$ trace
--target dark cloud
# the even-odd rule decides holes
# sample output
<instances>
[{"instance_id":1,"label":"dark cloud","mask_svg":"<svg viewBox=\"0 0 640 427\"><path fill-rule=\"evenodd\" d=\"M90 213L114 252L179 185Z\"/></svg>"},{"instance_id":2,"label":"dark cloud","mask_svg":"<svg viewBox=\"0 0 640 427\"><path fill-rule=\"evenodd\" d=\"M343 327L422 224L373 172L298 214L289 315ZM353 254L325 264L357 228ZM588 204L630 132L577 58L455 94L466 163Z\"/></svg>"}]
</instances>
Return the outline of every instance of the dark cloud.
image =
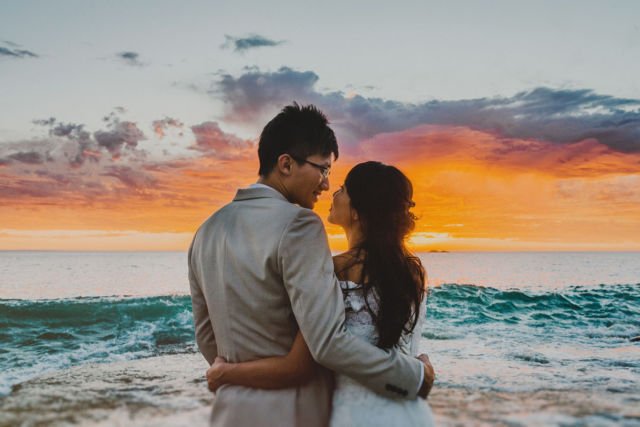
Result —
<instances>
[{"instance_id":1,"label":"dark cloud","mask_svg":"<svg viewBox=\"0 0 640 427\"><path fill-rule=\"evenodd\" d=\"M31 122L34 123L34 124L44 126L52 126L55 124L56 120L54 117L50 117L49 119L36 119Z\"/></svg>"},{"instance_id":2,"label":"dark cloud","mask_svg":"<svg viewBox=\"0 0 640 427\"><path fill-rule=\"evenodd\" d=\"M255 155L252 143L222 131L216 123L205 122L188 129L193 132L194 143L191 149L197 151L199 155L179 155L175 157L168 153L162 159L153 156L145 157L146 152L139 147L139 142L146 138L135 122L121 121L117 115L110 114L104 128L95 132L89 131L83 124L59 122L55 117L35 120L34 124L45 127L48 131L48 137L39 139L18 141L0 145L0 167L2 178L0 182L0 204L8 202L17 204L58 205L64 200L64 204L83 205L114 203L130 198L150 200L161 200L163 204L182 203L186 206L196 202L202 202L202 197L181 194L182 187L200 183L212 175L215 185L226 186L235 172L235 166L226 166L237 159L241 165L247 154ZM167 117L153 122L154 126L165 128L184 127L182 122L174 118ZM230 176L218 169L228 167L231 172Z\"/></svg>"},{"instance_id":3,"label":"dark cloud","mask_svg":"<svg viewBox=\"0 0 640 427\"><path fill-rule=\"evenodd\" d=\"M234 135L222 131L216 122L202 122L204 123L192 126L191 129L196 139L196 143L191 148L214 156L218 158L225 159L237 158L245 156L249 153L253 154L252 145L250 141L243 140Z\"/></svg>"},{"instance_id":4,"label":"dark cloud","mask_svg":"<svg viewBox=\"0 0 640 427\"><path fill-rule=\"evenodd\" d=\"M52 204L57 204L56 200L63 200L63 203L75 203L80 201L84 204L89 204L96 200L103 200L108 194L112 187L106 188L96 175L76 169L62 168L54 164L46 164L46 167L28 171L21 169L15 169L6 175L7 179L0 181L0 201L9 200L13 202L20 200L26 200L33 197L41 199L45 198L51 201L40 201L37 203L43 205Z\"/></svg>"},{"instance_id":5,"label":"dark cloud","mask_svg":"<svg viewBox=\"0 0 640 427\"><path fill-rule=\"evenodd\" d=\"M139 60L139 54L135 52L131 51L125 51L116 54L117 58L124 62L126 64L132 66L141 66L145 65Z\"/></svg>"},{"instance_id":6,"label":"dark cloud","mask_svg":"<svg viewBox=\"0 0 640 427\"><path fill-rule=\"evenodd\" d=\"M272 40L260 35L252 34L245 37L236 37L225 35L226 42L221 46L224 48L232 48L236 52L245 52L252 49L263 47L272 47L280 45L284 43L284 41L278 41Z\"/></svg>"},{"instance_id":7,"label":"dark cloud","mask_svg":"<svg viewBox=\"0 0 640 427\"><path fill-rule=\"evenodd\" d=\"M230 109L225 119L232 121L252 121L259 118L265 110L271 111L274 107L279 108L290 103L294 100L299 99L309 102L317 102L322 100L322 96L314 90L314 86L319 77L311 71L303 72L294 71L286 66L273 73L264 73L254 69L250 69L240 77L236 78L228 74L223 74L217 82L212 92L215 96L220 96Z\"/></svg>"},{"instance_id":8,"label":"dark cloud","mask_svg":"<svg viewBox=\"0 0 640 427\"><path fill-rule=\"evenodd\" d=\"M50 135L69 138L69 139L81 141L90 139L90 133L84 130L84 125L80 124L68 123L64 123L60 122L50 130Z\"/></svg>"},{"instance_id":9,"label":"dark cloud","mask_svg":"<svg viewBox=\"0 0 640 427\"><path fill-rule=\"evenodd\" d=\"M75 155L68 156L70 165L74 167L81 167L87 159L96 163L100 157L99 148L95 141L91 138L90 132L86 131L83 124L57 122L55 118L51 117L52 118L35 120L32 122L35 124L49 127L49 135L57 137L65 138L77 144L77 150Z\"/></svg>"},{"instance_id":10,"label":"dark cloud","mask_svg":"<svg viewBox=\"0 0 640 427\"><path fill-rule=\"evenodd\" d=\"M163 138L167 129L170 128L183 128L183 123L176 119L165 117L164 119L152 121L152 125L155 133L159 138Z\"/></svg>"},{"instance_id":11,"label":"dark cloud","mask_svg":"<svg viewBox=\"0 0 640 427\"><path fill-rule=\"evenodd\" d=\"M34 151L27 152L19 152L8 155L6 159L18 161L22 163L31 164L42 164L45 160L42 154L38 152Z\"/></svg>"},{"instance_id":12,"label":"dark cloud","mask_svg":"<svg viewBox=\"0 0 640 427\"><path fill-rule=\"evenodd\" d=\"M110 124L111 129L106 131L98 131L93 134L98 146L105 148L111 154L113 158L117 158L121 155L123 147L130 149L135 148L139 141L146 139L144 133L137 127L136 123L128 121L116 121Z\"/></svg>"},{"instance_id":13,"label":"dark cloud","mask_svg":"<svg viewBox=\"0 0 640 427\"><path fill-rule=\"evenodd\" d=\"M37 170L33 173L37 176L50 179L60 184L65 185L72 183L70 176L68 174L58 173L44 169L40 169L42 170Z\"/></svg>"},{"instance_id":14,"label":"dark cloud","mask_svg":"<svg viewBox=\"0 0 640 427\"><path fill-rule=\"evenodd\" d=\"M54 197L59 194L59 190L53 186L43 185L42 181L23 178L10 181L0 181L0 200L3 199L46 198Z\"/></svg>"},{"instance_id":15,"label":"dark cloud","mask_svg":"<svg viewBox=\"0 0 640 427\"><path fill-rule=\"evenodd\" d=\"M69 159L69 163L74 167L81 167L86 160L98 162L105 150L110 154L112 159L119 159L123 153L124 148L139 157L145 155L141 150L135 150L140 141L146 139L144 133L138 128L136 123L128 121L121 121L116 114L112 113L105 118L107 129L97 131L92 134L81 124L59 122L54 118L33 120L34 124L45 126L49 127L49 136L66 139L77 144L75 154L65 154Z\"/></svg>"},{"instance_id":16,"label":"dark cloud","mask_svg":"<svg viewBox=\"0 0 640 427\"><path fill-rule=\"evenodd\" d=\"M28 50L18 49L13 49L2 47L0 45L0 56L18 59L27 58L36 58L40 56L34 53Z\"/></svg>"},{"instance_id":17,"label":"dark cloud","mask_svg":"<svg viewBox=\"0 0 640 427\"><path fill-rule=\"evenodd\" d=\"M144 172L138 169L135 169L129 166L119 165L106 167L106 171L101 175L105 176L109 176L117 178L122 183L129 188L138 189L153 187L157 180L151 175Z\"/></svg>"},{"instance_id":18,"label":"dark cloud","mask_svg":"<svg viewBox=\"0 0 640 427\"><path fill-rule=\"evenodd\" d=\"M42 126L49 127L49 135L54 136L67 138L73 140L81 140L90 139L90 133L84 130L84 124L79 124L71 123L57 122L56 118L51 117L47 119L37 119L32 121L32 123Z\"/></svg>"},{"instance_id":19,"label":"dark cloud","mask_svg":"<svg viewBox=\"0 0 640 427\"><path fill-rule=\"evenodd\" d=\"M491 133L503 138L538 139L560 144L571 143L592 138L614 150L622 152L640 152L640 100L619 98L598 94L590 90L567 90L542 87L519 93L513 96L449 101L432 101L415 104L377 98L368 98L358 95L348 97L342 92L321 93L314 87L319 77L311 71L302 72L284 67L275 72L264 72L251 68L237 78L225 73L216 81L212 94L221 98L228 105L226 120L254 123L266 114L272 115L285 105L295 100L301 103L313 103L325 111L344 139L356 141L381 133L398 131L425 124L460 126Z\"/></svg>"}]
</instances>

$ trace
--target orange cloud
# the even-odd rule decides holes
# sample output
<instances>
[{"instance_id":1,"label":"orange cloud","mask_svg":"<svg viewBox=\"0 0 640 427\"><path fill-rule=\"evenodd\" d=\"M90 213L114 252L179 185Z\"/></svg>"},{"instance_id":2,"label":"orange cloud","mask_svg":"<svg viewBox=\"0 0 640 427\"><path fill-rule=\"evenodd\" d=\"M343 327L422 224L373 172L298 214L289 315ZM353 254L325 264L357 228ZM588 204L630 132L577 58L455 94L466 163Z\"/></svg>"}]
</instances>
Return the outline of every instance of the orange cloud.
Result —
<instances>
[{"instance_id":1,"label":"orange cloud","mask_svg":"<svg viewBox=\"0 0 640 427\"><path fill-rule=\"evenodd\" d=\"M553 144L542 141L503 139L490 134L458 127L424 126L401 132L380 135L361 143L362 159L380 159L403 169L414 183L417 213L422 217L417 233L438 233L449 237L414 239L414 245L423 249L568 249L595 249L602 247L625 249L640 249L640 155L615 152L593 140L564 145Z\"/></svg>"},{"instance_id":2,"label":"orange cloud","mask_svg":"<svg viewBox=\"0 0 640 427\"><path fill-rule=\"evenodd\" d=\"M331 179L333 192L353 165L364 160L378 160L398 166L411 178L415 190L416 212L420 218L410 245L419 250L640 250L640 154L615 152L592 139L563 145L534 140L510 139L462 127L420 126L401 132L381 134L360 143L357 154L345 153L335 165ZM118 160L105 159L72 168L66 163L6 164L0 170L0 249L185 249L196 227L214 211L231 200L237 188L256 181L258 165L255 144L225 133L214 122L192 127L196 156L152 161L141 155ZM332 249L339 250L346 246L340 228L327 224ZM331 201L327 193L315 209L321 217L326 218ZM64 239L64 230L74 230Z\"/></svg>"}]
</instances>

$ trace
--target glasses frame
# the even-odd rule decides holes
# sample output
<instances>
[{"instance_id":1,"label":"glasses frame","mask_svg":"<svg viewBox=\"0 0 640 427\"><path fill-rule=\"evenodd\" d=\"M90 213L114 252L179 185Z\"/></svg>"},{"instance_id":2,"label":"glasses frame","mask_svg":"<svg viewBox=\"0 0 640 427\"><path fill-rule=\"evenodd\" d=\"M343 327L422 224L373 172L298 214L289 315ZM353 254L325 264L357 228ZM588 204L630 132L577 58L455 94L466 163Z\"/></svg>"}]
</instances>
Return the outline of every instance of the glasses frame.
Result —
<instances>
[{"instance_id":1,"label":"glasses frame","mask_svg":"<svg viewBox=\"0 0 640 427\"><path fill-rule=\"evenodd\" d=\"M331 171L331 166L327 166L321 165L299 157L289 154L289 156L298 162L308 164L316 168L321 172L323 179L328 179L330 175Z\"/></svg>"}]
</instances>

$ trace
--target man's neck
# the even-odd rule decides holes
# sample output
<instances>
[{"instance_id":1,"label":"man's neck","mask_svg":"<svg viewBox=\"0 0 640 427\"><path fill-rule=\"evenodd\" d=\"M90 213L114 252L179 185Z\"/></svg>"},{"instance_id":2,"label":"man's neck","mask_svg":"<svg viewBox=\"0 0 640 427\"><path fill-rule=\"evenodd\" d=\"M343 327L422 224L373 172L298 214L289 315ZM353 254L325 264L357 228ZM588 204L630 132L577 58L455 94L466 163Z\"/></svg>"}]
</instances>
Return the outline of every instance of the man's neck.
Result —
<instances>
[{"instance_id":1,"label":"man's neck","mask_svg":"<svg viewBox=\"0 0 640 427\"><path fill-rule=\"evenodd\" d=\"M274 189L283 195L286 199L290 201L286 187L281 181L272 175L266 177L260 176L257 182L259 184L265 185L270 187Z\"/></svg>"}]
</instances>

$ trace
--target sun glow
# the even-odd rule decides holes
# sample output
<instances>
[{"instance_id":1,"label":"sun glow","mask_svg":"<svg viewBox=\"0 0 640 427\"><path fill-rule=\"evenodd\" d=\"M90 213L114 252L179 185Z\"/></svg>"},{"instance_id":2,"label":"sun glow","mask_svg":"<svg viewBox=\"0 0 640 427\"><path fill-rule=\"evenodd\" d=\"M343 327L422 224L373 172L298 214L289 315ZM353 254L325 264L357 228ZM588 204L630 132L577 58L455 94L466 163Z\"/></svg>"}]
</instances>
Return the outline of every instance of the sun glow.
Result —
<instances>
[{"instance_id":1,"label":"sun glow","mask_svg":"<svg viewBox=\"0 0 640 427\"><path fill-rule=\"evenodd\" d=\"M340 185L349 169L358 162L375 159L397 166L409 176L414 186L415 214L419 217L414 234L408 239L409 247L419 250L640 250L640 155L614 152L592 140L557 146L543 141L502 139L490 134L459 127L423 126L405 131L378 135L359 144L356 150L347 151L334 166L331 178L332 190ZM0 249L147 250L185 250L198 225L214 211L232 199L236 189L256 181L255 146L228 138L232 146L228 155L219 155L226 146L221 142L201 141L203 147L215 146L216 153L131 169L122 167L101 175L89 165L83 169L75 169L64 179L43 174L35 166L28 180L6 165L0 169L4 195L0 207L0 222L5 230L0 233ZM331 248L336 251L346 249L346 239L338 227L326 223ZM324 194L315 209L319 216L326 220L331 201L330 191ZM216 128L214 138L222 132Z\"/></svg>"}]
</instances>

